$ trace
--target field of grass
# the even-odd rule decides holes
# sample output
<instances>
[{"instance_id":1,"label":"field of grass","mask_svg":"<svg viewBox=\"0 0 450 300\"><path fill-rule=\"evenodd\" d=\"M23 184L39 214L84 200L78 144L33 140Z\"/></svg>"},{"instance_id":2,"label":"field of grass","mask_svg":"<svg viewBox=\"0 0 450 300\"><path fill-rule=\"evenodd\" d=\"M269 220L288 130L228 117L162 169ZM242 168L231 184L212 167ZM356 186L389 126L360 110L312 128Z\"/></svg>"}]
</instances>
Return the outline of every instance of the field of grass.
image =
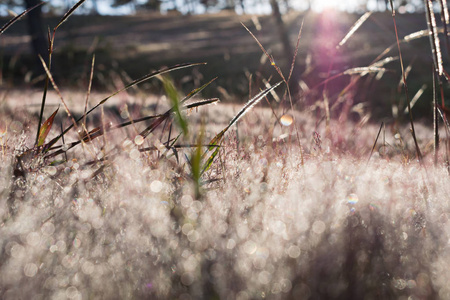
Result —
<instances>
[{"instance_id":1,"label":"field of grass","mask_svg":"<svg viewBox=\"0 0 450 300\"><path fill-rule=\"evenodd\" d=\"M57 74L59 60L56 54L39 90L16 86L14 80L2 82L0 100L0 299L406 299L449 299L450 220L447 110L439 97L445 97L447 85L443 71L433 93L432 46L418 40L415 48L406 42L400 42L406 71L412 57L429 68L412 67L412 79L405 74L409 94L405 96L392 16L387 13L373 16L379 21L367 20L360 29L372 33L368 38L358 31L337 52L336 47L358 18L340 15L342 29L327 25L330 16L317 16L319 27L304 22L305 42L320 52L307 59L300 48L298 59L305 61L300 79L301 93L292 95L277 70L284 59L260 63L261 52L271 51L271 39L249 27L264 47L264 51L244 28L240 45L258 58L256 68L268 72L240 78L227 74L224 80L239 80L248 95L233 103L218 100L229 93L220 79L213 81L205 65L185 64L167 68L160 66L151 67L131 79L123 66L96 75L97 61L88 56L83 64L86 88L64 84L64 78ZM406 29L399 26L400 37L428 27L424 20L419 24L415 21ZM419 99L412 112L418 111L422 119L409 122L407 99ZM107 88L90 90L89 84L97 75L111 83ZM423 84L428 77L428 93L414 97ZM390 33L388 37L371 27L375 24ZM318 41L320 37L332 36L332 29L338 30L337 37ZM394 42L394 47L377 60L377 56ZM345 51L346 47L363 51L363 55ZM190 84L182 85L182 76L189 76ZM150 95L145 84L159 91ZM287 79L290 72L282 67L283 77ZM182 32L179 37L188 39L190 32ZM379 112L374 99L381 97ZM9 78L8 69L3 69L3 78ZM8 31L0 36L7 42ZM61 28L73 21L74 15ZM436 73L441 62L436 60ZM334 76L336 80L321 82ZM186 62L193 58L186 53ZM428 117L435 110L436 118ZM99 26L93 18L92 26Z\"/></svg>"}]
</instances>

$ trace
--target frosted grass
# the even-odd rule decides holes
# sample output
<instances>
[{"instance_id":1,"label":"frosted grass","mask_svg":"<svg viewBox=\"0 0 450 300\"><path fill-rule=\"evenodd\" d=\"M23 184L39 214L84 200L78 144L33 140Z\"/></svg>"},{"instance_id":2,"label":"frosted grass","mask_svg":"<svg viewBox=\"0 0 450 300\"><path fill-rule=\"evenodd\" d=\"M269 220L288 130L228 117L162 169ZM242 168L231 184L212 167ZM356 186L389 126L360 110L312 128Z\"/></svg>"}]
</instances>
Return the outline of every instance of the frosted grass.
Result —
<instances>
[{"instance_id":1,"label":"frosted grass","mask_svg":"<svg viewBox=\"0 0 450 300\"><path fill-rule=\"evenodd\" d=\"M446 298L450 297L448 260L450 232L448 226L450 216L448 174L444 167L429 167L426 174L415 161L404 162L398 155L386 159L376 152L369 164L353 155L337 155L325 150L326 138L321 147L308 153L302 168L297 147L259 137L253 143L242 145L238 154L235 139L231 134L224 148L224 168L215 163L206 178L222 178L226 180L205 185L203 198L196 201L190 181L168 161L155 162L156 155L132 154L137 145L132 143L98 176L91 178L94 169L84 167L84 158L71 159L67 164L38 170L27 175L26 181L15 186L16 214L10 218L7 200L13 184L11 151L2 157L0 181L1 192L0 221L0 295L2 299L203 299L215 296L221 299L302 299L333 298L349 299L398 298ZM361 140L355 139L352 147L361 147ZM368 127L372 137L377 129Z\"/></svg>"}]
</instances>

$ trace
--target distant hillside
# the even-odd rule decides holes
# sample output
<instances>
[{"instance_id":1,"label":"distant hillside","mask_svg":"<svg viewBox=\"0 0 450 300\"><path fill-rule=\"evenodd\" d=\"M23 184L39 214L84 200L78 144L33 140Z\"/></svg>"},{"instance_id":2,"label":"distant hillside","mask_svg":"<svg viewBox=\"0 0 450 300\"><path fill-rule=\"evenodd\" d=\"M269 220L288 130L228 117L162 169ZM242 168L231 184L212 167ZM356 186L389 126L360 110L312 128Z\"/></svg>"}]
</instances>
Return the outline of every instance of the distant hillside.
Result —
<instances>
[{"instance_id":1,"label":"distant hillside","mask_svg":"<svg viewBox=\"0 0 450 300\"><path fill-rule=\"evenodd\" d=\"M283 57L276 27L270 16L243 16L225 12L218 14L188 16L170 15L164 16L155 14L131 16L74 16L60 28L56 36L56 53L53 71L63 83L71 84L86 74L93 52L97 55L97 72L124 71L133 79L163 66L187 62L208 62L194 73L173 74L180 83L195 80L200 81L219 76L218 84L231 94L248 95L248 75L253 74L253 80L261 74L265 78L278 76L268 62L261 66L262 50L239 22L246 24L287 75L292 58ZM292 45L295 45L299 28L304 21L297 60L298 70L307 85L313 87L324 79L333 61L331 74L336 74L349 68L366 66L387 48L396 42L390 13L374 13L340 50L336 50L335 46L345 35L359 16L342 13L334 15L325 15L293 13L284 17L291 35ZM16 79L22 82L29 65L26 57L30 54L29 39L25 30L25 21L16 24L1 37L0 44L4 62L3 69L13 68ZM415 63L409 79L412 93L426 82L431 86L431 78L420 70L432 68L428 39L424 38L409 44L402 44L406 64ZM421 14L396 16L400 37L426 28L425 17ZM393 70L377 86L377 93L390 95L393 86L391 82L400 80L398 64L394 62L385 67ZM59 18L52 17L45 20L52 26ZM396 47L384 56L398 56ZM333 82L328 86L333 90ZM0 19L1 24L7 19ZM337 85L346 84L338 81ZM101 83L99 78L95 83Z\"/></svg>"}]
</instances>

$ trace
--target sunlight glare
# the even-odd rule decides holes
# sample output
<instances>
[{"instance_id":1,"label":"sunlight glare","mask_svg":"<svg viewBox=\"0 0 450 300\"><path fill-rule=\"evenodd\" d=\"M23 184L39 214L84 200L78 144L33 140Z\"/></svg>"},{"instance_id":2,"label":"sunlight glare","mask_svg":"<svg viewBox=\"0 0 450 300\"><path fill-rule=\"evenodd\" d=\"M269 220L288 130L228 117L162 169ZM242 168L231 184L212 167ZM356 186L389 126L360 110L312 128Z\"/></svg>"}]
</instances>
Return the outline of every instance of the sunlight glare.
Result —
<instances>
[{"instance_id":1,"label":"sunlight glare","mask_svg":"<svg viewBox=\"0 0 450 300\"><path fill-rule=\"evenodd\" d=\"M340 1L342 0L316 0L310 5L312 5L312 9L315 11L320 12L328 10L340 10L355 9L358 5L358 1L356 0Z\"/></svg>"}]
</instances>

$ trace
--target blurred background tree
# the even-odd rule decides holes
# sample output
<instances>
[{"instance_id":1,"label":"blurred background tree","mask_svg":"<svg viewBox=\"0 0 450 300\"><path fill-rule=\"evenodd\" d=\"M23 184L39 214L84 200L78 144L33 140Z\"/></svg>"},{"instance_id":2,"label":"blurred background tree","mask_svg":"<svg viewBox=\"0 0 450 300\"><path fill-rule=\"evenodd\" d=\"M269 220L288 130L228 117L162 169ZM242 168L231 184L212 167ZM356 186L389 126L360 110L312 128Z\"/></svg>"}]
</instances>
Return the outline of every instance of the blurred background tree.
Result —
<instances>
[{"instance_id":1,"label":"blurred background tree","mask_svg":"<svg viewBox=\"0 0 450 300\"><path fill-rule=\"evenodd\" d=\"M38 57L41 56L46 62L48 57L48 42L45 36L44 32L42 10L42 6L38 6L29 12L27 16L27 25L29 34L31 37L31 45L36 57L35 60L35 72L40 72L37 70L43 70L40 66L40 61ZM25 0L25 8L28 9L32 8L39 4L42 1L36 0Z\"/></svg>"},{"instance_id":2,"label":"blurred background tree","mask_svg":"<svg viewBox=\"0 0 450 300\"><path fill-rule=\"evenodd\" d=\"M336 0L330 0L326 2L322 0L306 0L302 1L286 0L88 0L77 10L76 14L90 14L94 15L117 14L131 14L143 12L159 12L164 13L174 11L181 14L194 14L225 11L235 12L241 14L254 14L255 12L267 14L272 14L274 25L278 32L277 38L281 44L284 57L293 57L293 43L290 39L284 21L284 15L294 10L316 10L321 7L336 7L341 4ZM43 22L43 14L50 15L62 15L79 0L47 0L45 5L30 12L27 17L27 26L31 39L31 47L37 62L36 66L42 71L38 58L40 54L45 60L48 56L48 43ZM41 0L0 0L0 15L5 15L9 9L18 13L37 4ZM382 11L389 9L389 0L356 0L350 11L362 12L368 9ZM412 12L423 11L423 0L393 0L396 8L399 12ZM279 66L283 69L289 69L289 66ZM342 5L346 3L341 1ZM292 88L295 93L295 87Z\"/></svg>"},{"instance_id":3,"label":"blurred background tree","mask_svg":"<svg viewBox=\"0 0 450 300\"><path fill-rule=\"evenodd\" d=\"M264 7L268 8L273 7L272 0L87 0L77 12L84 14L114 14L133 13L143 10L158 11L177 10L182 13L189 13L216 12L222 10L229 10L236 11L240 13L253 13L260 10L259 8ZM282 0L275 0L283 13L293 9L308 10L323 6L324 0L306 0L302 1ZM390 8L389 0L361 0L355 1L345 7L352 7L353 12L357 8L362 11L367 8L374 10L383 11ZM76 0L47 0L45 7L41 10L46 13L57 14L63 13L77 2ZM38 3L38 0L4 0L0 1L0 14L5 14L7 10L2 10L1 8L6 8L18 12L29 2ZM396 8L403 7L408 9L404 12L423 11L423 0L393 0ZM128 7L128 10L124 10L123 7ZM330 1L330 4L334 2L339 3L336 1ZM267 14L270 11L265 10ZM340 3L340 7L344 7Z\"/></svg>"}]
</instances>

